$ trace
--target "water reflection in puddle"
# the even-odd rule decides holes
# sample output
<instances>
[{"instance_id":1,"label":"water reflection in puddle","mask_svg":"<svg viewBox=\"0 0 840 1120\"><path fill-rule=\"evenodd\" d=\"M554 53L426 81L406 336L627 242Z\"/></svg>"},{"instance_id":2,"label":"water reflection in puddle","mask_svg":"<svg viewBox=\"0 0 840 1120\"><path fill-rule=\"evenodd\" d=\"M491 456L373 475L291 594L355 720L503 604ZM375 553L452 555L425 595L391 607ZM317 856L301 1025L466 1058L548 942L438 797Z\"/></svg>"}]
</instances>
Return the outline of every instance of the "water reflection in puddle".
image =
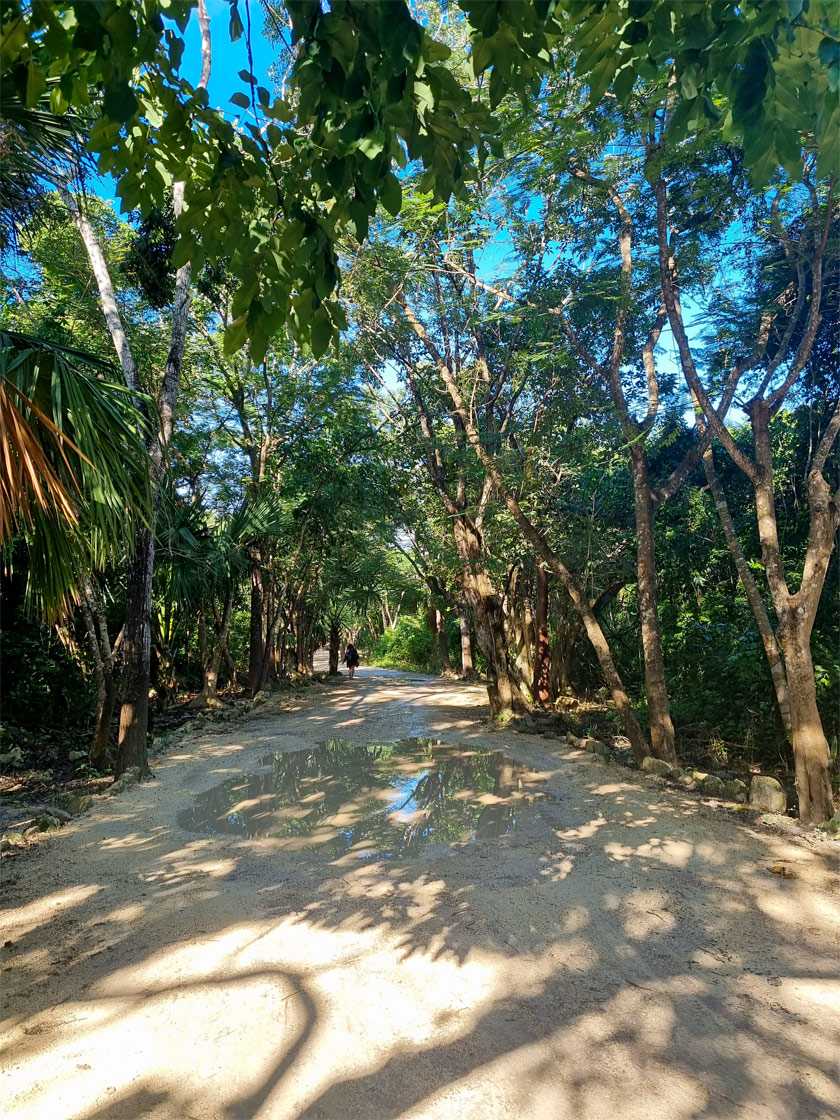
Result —
<instances>
[{"instance_id":1,"label":"water reflection in puddle","mask_svg":"<svg viewBox=\"0 0 840 1120\"><path fill-rule=\"evenodd\" d=\"M243 838L266 836L292 851L316 851L332 859L349 852L360 858L387 859L418 858L429 845L509 835L523 819L546 777L499 751L465 750L427 739L409 739L373 746L332 738L320 746L296 752L273 753L260 760L260 769L228 780L196 798L193 806L179 814L178 824L188 831L206 834L230 834Z\"/></svg>"}]
</instances>

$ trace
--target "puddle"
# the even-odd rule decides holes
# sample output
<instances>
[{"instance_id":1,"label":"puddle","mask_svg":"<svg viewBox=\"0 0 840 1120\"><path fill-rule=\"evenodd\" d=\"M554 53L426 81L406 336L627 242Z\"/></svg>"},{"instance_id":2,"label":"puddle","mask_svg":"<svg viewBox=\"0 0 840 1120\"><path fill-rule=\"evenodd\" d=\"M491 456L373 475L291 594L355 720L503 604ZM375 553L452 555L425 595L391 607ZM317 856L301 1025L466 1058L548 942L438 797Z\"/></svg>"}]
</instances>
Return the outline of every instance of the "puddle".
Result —
<instances>
[{"instance_id":1,"label":"puddle","mask_svg":"<svg viewBox=\"0 0 840 1120\"><path fill-rule=\"evenodd\" d=\"M203 834L226 834L243 838L270 837L286 850L316 852L332 859L347 853L367 859L417 859L429 845L510 835L523 821L541 792L546 776L497 751L459 749L430 739L405 739L386 744L365 746L344 739L330 739L320 746L296 752L279 752L263 757L258 770L232 778L197 797L192 807L179 813L178 824L186 830Z\"/></svg>"}]
</instances>

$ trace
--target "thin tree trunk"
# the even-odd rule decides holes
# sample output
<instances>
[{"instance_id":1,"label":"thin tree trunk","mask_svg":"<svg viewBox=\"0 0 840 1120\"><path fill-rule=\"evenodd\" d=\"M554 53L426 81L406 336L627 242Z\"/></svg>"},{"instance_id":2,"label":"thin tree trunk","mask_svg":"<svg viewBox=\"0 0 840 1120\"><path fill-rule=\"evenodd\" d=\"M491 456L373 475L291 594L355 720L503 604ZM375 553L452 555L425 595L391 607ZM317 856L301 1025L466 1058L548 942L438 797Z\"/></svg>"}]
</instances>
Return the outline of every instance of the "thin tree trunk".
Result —
<instances>
[{"instance_id":1,"label":"thin tree trunk","mask_svg":"<svg viewBox=\"0 0 840 1120\"><path fill-rule=\"evenodd\" d=\"M123 695L120 717L118 745L115 763L115 776L119 777L129 767L138 766L142 774L149 772L147 750L148 716L150 678L151 624L151 598L155 543L153 531L144 527L139 533L134 552L129 564L126 598L126 612L123 663Z\"/></svg>"},{"instance_id":2,"label":"thin tree trunk","mask_svg":"<svg viewBox=\"0 0 840 1120\"><path fill-rule=\"evenodd\" d=\"M534 702L545 708L551 706L551 657L548 626L548 576L542 564L537 560L536 567L535 610L535 650L532 692Z\"/></svg>"},{"instance_id":3,"label":"thin tree trunk","mask_svg":"<svg viewBox=\"0 0 840 1120\"><path fill-rule=\"evenodd\" d=\"M265 650L264 636L266 623L265 616L265 602L262 569L262 553L260 548L255 546L251 551L250 580L250 610L248 690L252 696L258 691Z\"/></svg>"},{"instance_id":4,"label":"thin tree trunk","mask_svg":"<svg viewBox=\"0 0 840 1120\"><path fill-rule=\"evenodd\" d=\"M448 675L452 675L452 669L449 651L447 633L446 621L442 612L438 609L435 610L435 621L441 670L442 674Z\"/></svg>"},{"instance_id":5,"label":"thin tree trunk","mask_svg":"<svg viewBox=\"0 0 840 1120\"><path fill-rule=\"evenodd\" d=\"M117 684L114 671L114 660L104 618L99 611L90 581L85 581L81 605L97 683L97 707L90 754L90 764L101 771L107 763L107 750L110 740L111 724L117 693Z\"/></svg>"},{"instance_id":6,"label":"thin tree trunk","mask_svg":"<svg viewBox=\"0 0 840 1120\"><path fill-rule=\"evenodd\" d=\"M237 668L230 653L227 640L224 645L223 656L229 680L229 685L232 690L236 690L237 686Z\"/></svg>"},{"instance_id":7,"label":"thin tree trunk","mask_svg":"<svg viewBox=\"0 0 840 1120\"><path fill-rule=\"evenodd\" d=\"M277 635L282 618L282 611L279 607L274 614L266 636L263 659L258 680L257 692L264 690L269 678ZM296 634L296 641L300 640Z\"/></svg>"},{"instance_id":8,"label":"thin tree trunk","mask_svg":"<svg viewBox=\"0 0 840 1120\"><path fill-rule=\"evenodd\" d=\"M780 716L786 737L792 742L792 728L787 677L778 643L761 594L743 552L720 480L715 467L713 451L710 447L703 456L703 463L707 481L731 555L749 603L752 609L762 642L770 671Z\"/></svg>"},{"instance_id":9,"label":"thin tree trunk","mask_svg":"<svg viewBox=\"0 0 840 1120\"><path fill-rule=\"evenodd\" d=\"M507 718L515 711L523 711L525 706L519 687L511 673L508 657L503 613L483 561L480 538L476 529L465 516L454 518L453 525L456 545L463 565L463 590L473 618L478 642L486 660L488 672L488 696L492 713L495 718Z\"/></svg>"},{"instance_id":10,"label":"thin tree trunk","mask_svg":"<svg viewBox=\"0 0 840 1120\"><path fill-rule=\"evenodd\" d=\"M461 678L465 680L471 679L476 675L473 662L470 627L466 604L461 598L458 603L458 611L460 635L461 657Z\"/></svg>"},{"instance_id":11,"label":"thin tree trunk","mask_svg":"<svg viewBox=\"0 0 840 1120\"><path fill-rule=\"evenodd\" d=\"M329 675L333 676L338 675L339 669L340 639L340 632L338 619L333 618L330 620L329 635L329 656L328 669Z\"/></svg>"},{"instance_id":12,"label":"thin tree trunk","mask_svg":"<svg viewBox=\"0 0 840 1120\"><path fill-rule=\"evenodd\" d=\"M206 657L206 636L205 640L205 653L203 659L203 686L199 699L204 705L218 703L217 694L218 680L231 622L233 599L232 590L228 588L222 615L218 625L218 630L212 655Z\"/></svg>"},{"instance_id":13,"label":"thin tree trunk","mask_svg":"<svg viewBox=\"0 0 840 1120\"><path fill-rule=\"evenodd\" d=\"M654 542L654 520L646 451L639 441L630 446L636 524L638 600L644 658L645 681L651 734L651 748L654 756L676 766L677 760L664 667L661 630L658 610Z\"/></svg>"}]
</instances>

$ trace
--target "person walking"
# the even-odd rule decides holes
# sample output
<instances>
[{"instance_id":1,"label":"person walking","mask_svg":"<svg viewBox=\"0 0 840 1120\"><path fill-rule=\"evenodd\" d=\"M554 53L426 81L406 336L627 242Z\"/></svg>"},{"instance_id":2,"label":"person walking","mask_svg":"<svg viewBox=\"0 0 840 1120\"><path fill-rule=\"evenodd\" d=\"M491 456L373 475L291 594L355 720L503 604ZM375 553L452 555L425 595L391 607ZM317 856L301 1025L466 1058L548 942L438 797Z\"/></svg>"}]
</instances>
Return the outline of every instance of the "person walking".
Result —
<instances>
[{"instance_id":1,"label":"person walking","mask_svg":"<svg viewBox=\"0 0 840 1120\"><path fill-rule=\"evenodd\" d=\"M349 677L351 680L354 676L356 668L359 664L360 659L358 651L352 642L348 642L346 649L344 660L347 665Z\"/></svg>"}]
</instances>

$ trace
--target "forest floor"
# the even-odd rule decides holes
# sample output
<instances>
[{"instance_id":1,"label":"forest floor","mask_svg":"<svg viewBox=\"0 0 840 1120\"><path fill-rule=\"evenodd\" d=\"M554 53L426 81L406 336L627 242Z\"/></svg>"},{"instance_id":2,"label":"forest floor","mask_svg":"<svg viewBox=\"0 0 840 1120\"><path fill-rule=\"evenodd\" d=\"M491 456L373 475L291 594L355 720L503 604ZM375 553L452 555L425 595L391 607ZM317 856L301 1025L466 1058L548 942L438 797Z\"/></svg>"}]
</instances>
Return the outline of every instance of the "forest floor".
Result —
<instances>
[{"instance_id":1,"label":"forest floor","mask_svg":"<svg viewBox=\"0 0 840 1120\"><path fill-rule=\"evenodd\" d=\"M2 960L4 1066L0 1102L8 1118L203 1120L326 1118L642 1120L803 1120L840 1114L837 1059L840 1052L840 910L836 893L838 845L770 831L757 822L555 743L490 727L483 688L364 667L355 678L272 701L237 723L197 729L154 764L155 778L113 799L97 798L93 810L3 864L7 874ZM197 794L258 766L267 752L300 750L336 736L369 745L424 735L470 750L499 749L535 770L544 794L522 813L512 835L430 845L417 859L376 860L292 850L271 836L197 835L178 824ZM770 873L781 863L792 877Z\"/></svg>"}]
</instances>

